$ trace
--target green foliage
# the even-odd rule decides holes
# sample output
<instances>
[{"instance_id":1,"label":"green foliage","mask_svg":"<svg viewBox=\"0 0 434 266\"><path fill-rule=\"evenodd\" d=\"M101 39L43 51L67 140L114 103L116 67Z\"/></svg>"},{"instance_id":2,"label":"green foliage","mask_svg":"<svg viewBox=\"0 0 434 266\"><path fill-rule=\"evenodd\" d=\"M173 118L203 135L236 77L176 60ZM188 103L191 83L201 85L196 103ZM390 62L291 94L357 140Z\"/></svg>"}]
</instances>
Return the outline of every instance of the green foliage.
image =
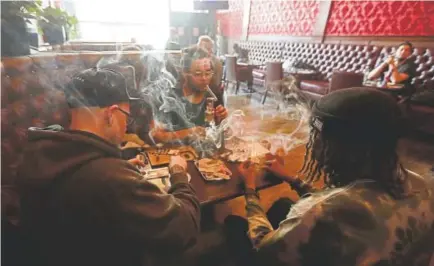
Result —
<instances>
[{"instance_id":1,"label":"green foliage","mask_svg":"<svg viewBox=\"0 0 434 266\"><path fill-rule=\"evenodd\" d=\"M38 17L38 22L41 28L42 28L48 24L62 26L64 26L66 30L70 33L72 39L77 35L77 27L78 21L76 17L70 15L65 11L59 8L51 7L50 6L45 8L41 9Z\"/></svg>"},{"instance_id":2,"label":"green foliage","mask_svg":"<svg viewBox=\"0 0 434 266\"><path fill-rule=\"evenodd\" d=\"M65 11L59 8L53 7L48 7L42 8L42 0L36 0L32 1L1 1L1 13L2 19L13 19L13 17L20 17L24 18L29 23L29 19L33 19L37 20L39 25L38 29L40 33L42 33L42 29L47 26L52 25L64 26L66 31L70 32L70 37L72 38L76 37L77 33L77 27L78 21L76 17L70 15Z\"/></svg>"},{"instance_id":3,"label":"green foliage","mask_svg":"<svg viewBox=\"0 0 434 266\"><path fill-rule=\"evenodd\" d=\"M39 15L39 10L41 9L42 1L40 0L34 1L1 1L1 13L2 19L8 20L14 17L22 17L27 21L30 19L36 19Z\"/></svg>"}]
</instances>

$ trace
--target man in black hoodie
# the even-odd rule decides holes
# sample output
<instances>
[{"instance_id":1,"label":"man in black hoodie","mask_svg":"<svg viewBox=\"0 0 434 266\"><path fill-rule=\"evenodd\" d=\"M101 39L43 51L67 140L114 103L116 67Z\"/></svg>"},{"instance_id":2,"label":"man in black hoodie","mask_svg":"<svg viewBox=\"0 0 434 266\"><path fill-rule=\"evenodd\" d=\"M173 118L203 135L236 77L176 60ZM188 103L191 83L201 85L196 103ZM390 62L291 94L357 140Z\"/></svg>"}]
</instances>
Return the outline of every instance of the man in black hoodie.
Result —
<instances>
[{"instance_id":1,"label":"man in black hoodie","mask_svg":"<svg viewBox=\"0 0 434 266\"><path fill-rule=\"evenodd\" d=\"M22 225L29 238L30 253L29 258L37 265L170 265L166 258L175 258L194 243L199 232L200 216L199 202L188 180L186 173L186 162L179 157L174 157L170 164L172 186L167 194L152 183L142 180L142 176L133 164L121 159L119 145L124 136L129 118L129 101L136 100L129 96L126 81L122 74L112 70L92 68L75 75L64 93L71 108L71 125L68 131L59 126L53 126L43 129L29 128L29 142L19 178L19 185L21 196Z\"/></svg>"}]
</instances>

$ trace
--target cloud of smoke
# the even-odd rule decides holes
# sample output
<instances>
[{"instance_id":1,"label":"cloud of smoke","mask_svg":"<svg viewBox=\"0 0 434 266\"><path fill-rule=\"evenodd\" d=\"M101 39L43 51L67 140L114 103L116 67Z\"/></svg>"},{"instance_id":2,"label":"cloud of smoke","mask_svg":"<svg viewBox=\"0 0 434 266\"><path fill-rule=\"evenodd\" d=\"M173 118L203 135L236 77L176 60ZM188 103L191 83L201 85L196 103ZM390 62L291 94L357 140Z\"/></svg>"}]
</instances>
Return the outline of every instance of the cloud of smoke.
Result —
<instances>
[{"instance_id":1,"label":"cloud of smoke","mask_svg":"<svg viewBox=\"0 0 434 266\"><path fill-rule=\"evenodd\" d=\"M224 136L226 142L233 143L233 145L229 144L227 148L240 154L234 157L236 161L241 161L261 155L262 146L274 154L281 152L287 153L297 147L306 143L308 138L308 133L309 127L308 122L310 115L309 101L304 96L295 85L295 79L290 77L282 81L277 82L269 89L270 103L265 105L254 105L253 108L253 114L246 115L244 110L234 110L219 126L209 129L206 136L215 142L221 140L216 136ZM257 144L262 144L259 148ZM252 112L252 110L247 110L248 112ZM237 141L232 140L241 140L241 142Z\"/></svg>"},{"instance_id":2,"label":"cloud of smoke","mask_svg":"<svg viewBox=\"0 0 434 266\"><path fill-rule=\"evenodd\" d=\"M245 146L243 158L248 157L255 157L256 152L254 143L260 143L268 149L272 154L280 150L287 152L307 142L308 119L310 114L307 101L295 86L295 81L292 77L287 79L276 83L269 91L269 104L259 106L254 114L246 114L247 110L231 110L229 116L219 124L206 128L206 136L192 134L188 139L188 144L193 146L202 156L212 156L221 148L223 139L228 143L241 140ZM127 60L126 63L135 66L137 93L143 101L139 108L148 108L152 114L156 128L163 128L169 131L175 130L176 126L166 122L163 118L169 113L176 113L188 128L196 127L191 121L197 114L188 113L182 102L175 98L171 92L176 89L178 80L165 68L165 61L170 57L161 53L143 52L140 56L136 56L135 60ZM101 59L98 63L99 67L114 64L126 64L119 55ZM150 130L149 138L154 144L158 144ZM185 144L185 140L173 140L172 144ZM274 120L273 130L268 129L266 124ZM144 71L136 71L141 68Z\"/></svg>"}]
</instances>

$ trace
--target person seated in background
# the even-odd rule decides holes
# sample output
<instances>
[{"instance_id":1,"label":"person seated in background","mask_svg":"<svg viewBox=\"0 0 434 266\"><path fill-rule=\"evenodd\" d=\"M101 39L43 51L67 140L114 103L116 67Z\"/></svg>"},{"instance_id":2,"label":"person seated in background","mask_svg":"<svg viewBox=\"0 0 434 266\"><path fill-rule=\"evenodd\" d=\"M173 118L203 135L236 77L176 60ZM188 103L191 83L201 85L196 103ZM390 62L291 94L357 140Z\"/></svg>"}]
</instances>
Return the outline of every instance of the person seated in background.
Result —
<instances>
[{"instance_id":1,"label":"person seated in background","mask_svg":"<svg viewBox=\"0 0 434 266\"><path fill-rule=\"evenodd\" d=\"M248 50L242 49L236 42L233 46L233 55L237 56L237 62L243 63L247 63L249 61L248 56Z\"/></svg>"},{"instance_id":2,"label":"person seated in background","mask_svg":"<svg viewBox=\"0 0 434 266\"><path fill-rule=\"evenodd\" d=\"M204 134L206 102L208 97L212 97L209 91L209 87L214 71L213 64L208 52L196 46L185 50L181 61L182 69L182 76L177 88L170 90L168 94L161 96L162 105L158 107L159 111L155 114L156 126L155 130L151 133L155 140L161 142L167 142L181 140L185 140L190 137ZM214 103L215 109L215 121L217 124L227 117L228 113L226 109L219 101Z\"/></svg>"},{"instance_id":3,"label":"person seated in background","mask_svg":"<svg viewBox=\"0 0 434 266\"><path fill-rule=\"evenodd\" d=\"M240 251L244 250L239 243L247 243L243 239L247 233L257 253L247 249L239 256L249 262L243 265L388 265L427 265L434 250L434 196L434 183L432 178L424 178L403 168L396 153L398 140L402 131L402 115L398 105L390 95L374 89L358 88L335 91L323 97L314 105L310 121L311 131L305 158L301 173L306 174L308 183L321 180L327 188L321 191L288 174L281 159L276 160L268 169L285 180L304 197L292 206L290 200L278 201L280 210L276 211L273 205L274 213L280 213L280 220L270 221L259 202L259 197L256 191L256 166L247 162L238 169L245 179L247 222L233 216L226 219L229 241ZM239 233L238 240L236 236L237 229Z\"/></svg>"},{"instance_id":4,"label":"person seated in background","mask_svg":"<svg viewBox=\"0 0 434 266\"><path fill-rule=\"evenodd\" d=\"M207 51L212 61L213 67L213 71L214 73L211 79L210 85L209 85L212 91L220 98L224 97L223 96L222 80L223 74L223 65L221 61L218 57L215 56L214 51L214 41L209 36L205 35L199 37L198 41L197 46Z\"/></svg>"},{"instance_id":5,"label":"person seated in background","mask_svg":"<svg viewBox=\"0 0 434 266\"><path fill-rule=\"evenodd\" d=\"M179 256L195 242L199 232L200 218L199 202L193 189L189 184L186 172L186 161L178 156L172 157L169 165L171 186L167 193L145 179L135 166L144 164L137 159L128 161L121 159L119 146L124 136L130 115L130 103L139 99L129 97L125 78L114 70L93 68L81 72L72 78L65 91L66 98L71 110L71 123L68 130L56 125L45 128L30 128L28 134L29 140L18 178L21 198L21 222L23 229L29 237L29 259L36 265L173 265L165 262L168 253L174 257Z\"/></svg>"},{"instance_id":6,"label":"person seated in background","mask_svg":"<svg viewBox=\"0 0 434 266\"><path fill-rule=\"evenodd\" d=\"M248 56L248 50L246 50L242 49L239 45L235 43L233 46L233 55L237 57L236 68L236 79L239 80L247 81L247 86L250 91L253 91L253 82L252 69L253 68L248 65L249 61ZM225 79L226 81L226 76Z\"/></svg>"},{"instance_id":7,"label":"person seated in background","mask_svg":"<svg viewBox=\"0 0 434 266\"><path fill-rule=\"evenodd\" d=\"M409 42L405 42L399 45L394 55L389 56L383 63L378 66L368 74L368 80L374 80L382 77L383 83L384 84L390 83L395 84L403 84L405 90L411 90L411 82L415 75L416 67L415 63L410 58L413 52L413 45Z\"/></svg>"}]
</instances>

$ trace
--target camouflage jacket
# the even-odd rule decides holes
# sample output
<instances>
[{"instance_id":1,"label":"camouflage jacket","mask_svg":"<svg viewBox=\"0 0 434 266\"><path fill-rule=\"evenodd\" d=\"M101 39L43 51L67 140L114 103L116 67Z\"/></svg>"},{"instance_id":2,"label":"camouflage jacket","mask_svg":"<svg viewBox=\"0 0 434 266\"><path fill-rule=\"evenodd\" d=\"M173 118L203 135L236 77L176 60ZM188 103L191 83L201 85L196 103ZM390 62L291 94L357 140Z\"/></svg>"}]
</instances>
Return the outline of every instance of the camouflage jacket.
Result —
<instances>
[{"instance_id":1,"label":"camouflage jacket","mask_svg":"<svg viewBox=\"0 0 434 266\"><path fill-rule=\"evenodd\" d=\"M248 235L258 252L258 259L264 261L263 265L319 265L323 266L330 265L373 265L377 266L392 265L421 265L428 266L430 259L434 252L434 182L433 178L425 179L410 172L406 187L409 196L397 200L380 188L376 182L369 180L359 182L344 188L336 188L314 193L307 197L302 199L291 208L286 220L282 221L278 229L274 230L259 203L259 198L254 194L246 194L246 200L247 217L249 226Z\"/></svg>"}]
</instances>

